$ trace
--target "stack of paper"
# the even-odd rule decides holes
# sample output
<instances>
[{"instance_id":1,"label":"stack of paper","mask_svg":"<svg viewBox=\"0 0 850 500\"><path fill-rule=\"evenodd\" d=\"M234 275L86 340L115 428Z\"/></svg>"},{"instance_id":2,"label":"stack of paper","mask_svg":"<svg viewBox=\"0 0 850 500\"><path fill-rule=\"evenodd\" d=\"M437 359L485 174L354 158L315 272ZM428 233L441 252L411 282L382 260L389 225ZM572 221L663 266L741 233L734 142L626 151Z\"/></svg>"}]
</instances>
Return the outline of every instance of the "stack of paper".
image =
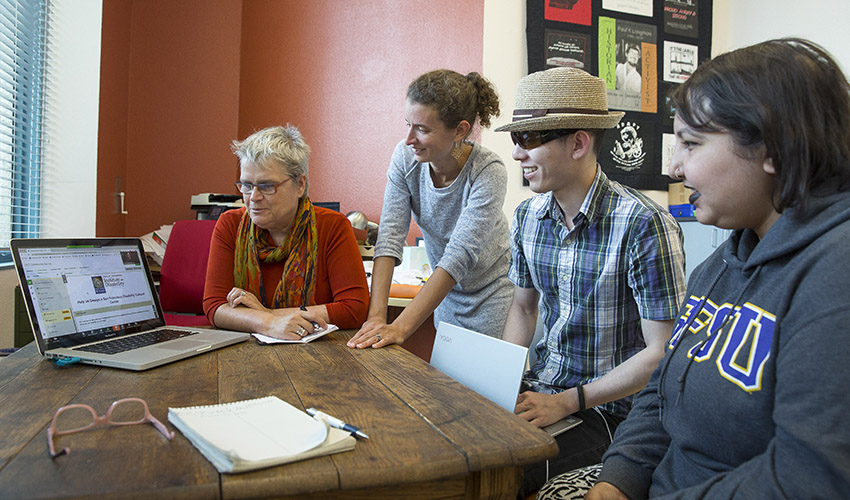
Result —
<instances>
[{"instance_id":1,"label":"stack of paper","mask_svg":"<svg viewBox=\"0 0 850 500\"><path fill-rule=\"evenodd\" d=\"M142 241L145 252L158 264L161 265L166 249L171 230L174 225L163 225L157 230L139 237Z\"/></svg>"},{"instance_id":2,"label":"stack of paper","mask_svg":"<svg viewBox=\"0 0 850 500\"><path fill-rule=\"evenodd\" d=\"M169 408L168 420L222 473L235 473L258 469L353 449L355 445L355 438L345 431L329 427L324 421L312 417L274 396L263 398L215 405L178 408Z\"/></svg>"},{"instance_id":3,"label":"stack of paper","mask_svg":"<svg viewBox=\"0 0 850 500\"><path fill-rule=\"evenodd\" d=\"M251 334L262 344L289 343L307 343L312 341L334 331L338 330L337 326L329 323L327 329L319 328L315 328L314 332L301 338L292 340L293 339L282 339L265 335L258 333Z\"/></svg>"}]
</instances>

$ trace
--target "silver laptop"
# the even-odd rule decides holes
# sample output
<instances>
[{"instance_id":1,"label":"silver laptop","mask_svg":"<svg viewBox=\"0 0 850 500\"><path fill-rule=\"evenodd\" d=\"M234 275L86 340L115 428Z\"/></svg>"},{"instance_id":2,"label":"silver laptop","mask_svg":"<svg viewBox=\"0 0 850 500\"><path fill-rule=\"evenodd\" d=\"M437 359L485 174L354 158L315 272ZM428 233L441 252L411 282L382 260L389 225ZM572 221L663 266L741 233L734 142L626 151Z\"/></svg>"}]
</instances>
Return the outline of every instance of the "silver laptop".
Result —
<instances>
[{"instance_id":1,"label":"silver laptop","mask_svg":"<svg viewBox=\"0 0 850 500\"><path fill-rule=\"evenodd\" d=\"M443 322L439 322L430 361L431 365L512 413L515 409L523 374L526 368L528 348ZM581 419L573 416L568 417L545 428L551 435L555 436L581 423Z\"/></svg>"},{"instance_id":2,"label":"silver laptop","mask_svg":"<svg viewBox=\"0 0 850 500\"><path fill-rule=\"evenodd\" d=\"M198 328L165 326L158 295L147 264L141 241L136 238L76 238L72 239L13 239L10 245L32 328L39 352L46 357L62 362L78 362L134 370L143 370L247 340L247 333Z\"/></svg>"}]
</instances>

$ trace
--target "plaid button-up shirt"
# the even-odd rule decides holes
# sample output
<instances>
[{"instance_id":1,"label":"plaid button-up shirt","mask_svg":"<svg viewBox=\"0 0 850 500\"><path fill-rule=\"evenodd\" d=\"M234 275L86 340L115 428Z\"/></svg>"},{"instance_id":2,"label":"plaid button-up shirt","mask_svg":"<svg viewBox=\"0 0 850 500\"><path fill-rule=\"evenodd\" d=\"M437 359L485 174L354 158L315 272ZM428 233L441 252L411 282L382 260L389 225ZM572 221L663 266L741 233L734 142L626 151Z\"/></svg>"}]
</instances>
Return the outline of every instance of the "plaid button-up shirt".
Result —
<instances>
[{"instance_id":1,"label":"plaid button-up shirt","mask_svg":"<svg viewBox=\"0 0 850 500\"><path fill-rule=\"evenodd\" d=\"M640 320L668 320L675 317L685 294L683 239L681 229L669 213L640 193L610 180L598 167L597 174L577 216L573 219L574 229L568 230L552 192L541 194L522 202L514 214L511 245L512 261L508 278L521 288L535 288L540 295L539 310L546 331L534 349L538 357L527 376L539 392L555 393L599 378L645 347ZM631 406L631 397L602 405L605 410L624 417Z\"/></svg>"}]
</instances>

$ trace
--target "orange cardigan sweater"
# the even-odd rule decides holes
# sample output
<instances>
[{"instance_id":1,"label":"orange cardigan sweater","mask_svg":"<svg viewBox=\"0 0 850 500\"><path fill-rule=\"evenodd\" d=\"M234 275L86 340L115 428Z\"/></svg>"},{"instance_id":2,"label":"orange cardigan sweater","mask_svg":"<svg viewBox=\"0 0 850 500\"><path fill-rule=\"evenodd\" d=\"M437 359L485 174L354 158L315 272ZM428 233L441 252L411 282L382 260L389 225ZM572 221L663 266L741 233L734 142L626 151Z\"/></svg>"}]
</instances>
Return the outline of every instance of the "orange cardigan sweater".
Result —
<instances>
[{"instance_id":1,"label":"orange cardigan sweater","mask_svg":"<svg viewBox=\"0 0 850 500\"><path fill-rule=\"evenodd\" d=\"M315 304L326 304L329 322L343 329L359 328L365 320L368 312L369 292L361 257L350 222L340 213L320 207L314 207L316 214L318 245L319 254L316 265ZM216 309L226 303L226 296L234 285L233 271L235 243L239 222L246 208L225 211L218 220L212 238L204 294L204 312L212 325ZM284 262L272 263L261 263L260 267L266 292L266 304L272 304L274 294L283 272Z\"/></svg>"}]
</instances>

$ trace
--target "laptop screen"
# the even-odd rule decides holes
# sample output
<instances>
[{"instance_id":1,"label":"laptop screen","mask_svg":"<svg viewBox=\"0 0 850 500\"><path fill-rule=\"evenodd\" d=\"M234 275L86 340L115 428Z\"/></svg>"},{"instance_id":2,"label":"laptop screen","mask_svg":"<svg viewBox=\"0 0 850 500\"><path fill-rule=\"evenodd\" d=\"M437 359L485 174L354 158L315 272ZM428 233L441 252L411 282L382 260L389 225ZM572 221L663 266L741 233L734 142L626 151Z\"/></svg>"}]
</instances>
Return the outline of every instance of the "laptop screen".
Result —
<instances>
[{"instance_id":1,"label":"laptop screen","mask_svg":"<svg viewBox=\"0 0 850 500\"><path fill-rule=\"evenodd\" d=\"M526 365L527 348L440 321L438 325L430 362L436 368L511 412L514 411L524 370Z\"/></svg>"},{"instance_id":2,"label":"laptop screen","mask_svg":"<svg viewBox=\"0 0 850 500\"><path fill-rule=\"evenodd\" d=\"M81 241L50 244L41 239L41 243L19 244L14 250L19 269L19 276L33 323L44 348L68 347L162 325L161 315L140 245L133 240L108 240L85 244Z\"/></svg>"}]
</instances>

